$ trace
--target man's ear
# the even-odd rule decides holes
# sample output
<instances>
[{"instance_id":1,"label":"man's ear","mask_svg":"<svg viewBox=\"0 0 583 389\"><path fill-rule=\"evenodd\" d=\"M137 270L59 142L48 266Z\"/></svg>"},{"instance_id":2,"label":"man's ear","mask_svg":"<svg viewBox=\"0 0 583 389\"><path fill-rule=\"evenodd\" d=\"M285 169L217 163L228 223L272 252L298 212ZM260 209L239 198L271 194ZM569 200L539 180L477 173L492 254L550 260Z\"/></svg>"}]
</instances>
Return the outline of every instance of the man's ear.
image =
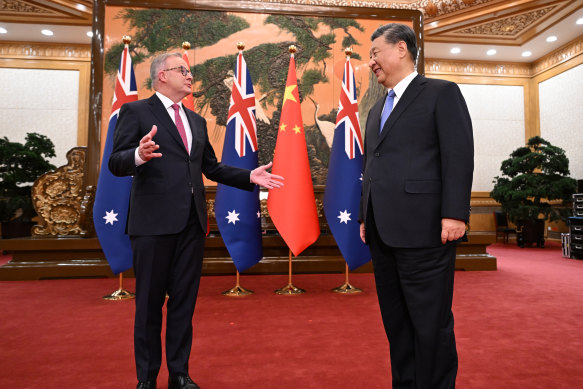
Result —
<instances>
[{"instance_id":1,"label":"man's ear","mask_svg":"<svg viewBox=\"0 0 583 389\"><path fill-rule=\"evenodd\" d=\"M160 72L159 70L157 77L158 75L157 81L164 82L166 82L167 78L166 72L161 70Z\"/></svg>"},{"instance_id":2,"label":"man's ear","mask_svg":"<svg viewBox=\"0 0 583 389\"><path fill-rule=\"evenodd\" d=\"M402 58L409 55L407 45L404 41L399 41L397 44L398 49L400 58Z\"/></svg>"}]
</instances>

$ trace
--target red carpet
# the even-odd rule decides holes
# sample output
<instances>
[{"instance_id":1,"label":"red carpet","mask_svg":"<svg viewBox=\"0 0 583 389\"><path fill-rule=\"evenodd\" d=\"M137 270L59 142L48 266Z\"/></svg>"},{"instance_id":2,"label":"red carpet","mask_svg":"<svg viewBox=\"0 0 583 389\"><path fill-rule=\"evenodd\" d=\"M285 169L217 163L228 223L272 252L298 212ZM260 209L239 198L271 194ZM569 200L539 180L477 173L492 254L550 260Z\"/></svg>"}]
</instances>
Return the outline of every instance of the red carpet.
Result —
<instances>
[{"instance_id":1,"label":"red carpet","mask_svg":"<svg viewBox=\"0 0 583 389\"><path fill-rule=\"evenodd\" d=\"M195 340L191 357L191 376L205 389L389 388L388 347L380 319L372 274L353 274L350 282L366 290L362 295L335 295L328 290L343 283L343 275L294 275L294 284L307 290L303 296L276 296L272 290L287 284L287 276L242 276L242 285L255 290L256 294L243 298L224 298L220 292L233 286L235 277L204 277L195 314ZM457 388L583 388L583 261L562 258L558 247L520 249L514 246L494 245L489 251L498 258L499 271L495 272L457 272L454 307L460 364ZM106 302L100 297L117 289L116 279L74 279L67 280L0 282L0 388L20 389L31 388L135 388L132 348L133 301ZM167 372L164 366L158 380L158 388L166 388ZM125 280L127 290L133 290L134 279Z\"/></svg>"}]
</instances>

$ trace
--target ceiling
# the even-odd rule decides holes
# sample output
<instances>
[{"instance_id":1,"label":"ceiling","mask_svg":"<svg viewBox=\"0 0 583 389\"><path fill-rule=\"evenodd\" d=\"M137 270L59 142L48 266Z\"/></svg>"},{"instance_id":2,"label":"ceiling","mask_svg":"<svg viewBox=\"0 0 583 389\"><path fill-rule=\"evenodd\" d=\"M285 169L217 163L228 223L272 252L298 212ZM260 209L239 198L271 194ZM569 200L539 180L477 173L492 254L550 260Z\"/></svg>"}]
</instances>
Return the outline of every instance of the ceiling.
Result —
<instances>
[{"instance_id":1,"label":"ceiling","mask_svg":"<svg viewBox=\"0 0 583 389\"><path fill-rule=\"evenodd\" d=\"M417 9L424 13L425 39L425 58L442 59L477 60L509 62L532 62L573 40L583 35L583 24L575 23L583 17L583 0L385 0L378 3L386 3L390 8ZM0 34L0 41L22 41L89 44L91 38L85 34L92 29L92 0L0 0L0 27L8 31ZM41 29L51 29L55 34L50 37L41 34ZM555 42L546 42L547 36L557 36ZM455 55L449 51L455 46L461 51ZM497 50L495 55L485 54L490 49ZM526 57L521 54L530 50L531 55ZM324 0L319 3L331 3Z\"/></svg>"}]
</instances>

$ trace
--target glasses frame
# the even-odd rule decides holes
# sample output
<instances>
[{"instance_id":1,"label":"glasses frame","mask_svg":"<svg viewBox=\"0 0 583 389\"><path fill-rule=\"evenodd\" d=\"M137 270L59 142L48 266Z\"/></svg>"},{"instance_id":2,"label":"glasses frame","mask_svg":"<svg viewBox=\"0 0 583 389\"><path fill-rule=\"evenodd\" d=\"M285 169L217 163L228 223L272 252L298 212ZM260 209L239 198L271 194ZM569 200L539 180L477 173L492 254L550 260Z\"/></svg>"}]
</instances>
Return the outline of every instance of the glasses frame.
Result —
<instances>
[{"instance_id":1,"label":"glasses frame","mask_svg":"<svg viewBox=\"0 0 583 389\"><path fill-rule=\"evenodd\" d=\"M188 74L192 74L190 70L183 66L177 66L179 67L175 67L166 69L162 69L162 71L166 71L175 70L179 69L182 75L186 77Z\"/></svg>"}]
</instances>

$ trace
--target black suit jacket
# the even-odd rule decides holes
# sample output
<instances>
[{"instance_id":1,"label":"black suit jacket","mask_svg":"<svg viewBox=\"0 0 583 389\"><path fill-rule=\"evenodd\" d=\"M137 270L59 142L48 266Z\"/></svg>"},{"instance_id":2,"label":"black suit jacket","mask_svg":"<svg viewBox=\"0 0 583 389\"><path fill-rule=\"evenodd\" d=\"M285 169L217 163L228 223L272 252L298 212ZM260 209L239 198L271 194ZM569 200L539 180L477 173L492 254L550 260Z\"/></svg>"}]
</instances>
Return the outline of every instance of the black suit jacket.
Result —
<instances>
[{"instance_id":1,"label":"black suit jacket","mask_svg":"<svg viewBox=\"0 0 583 389\"><path fill-rule=\"evenodd\" d=\"M192 133L192 143L190 156L185 148L175 125L159 98L155 94L148 99L124 104L121 108L114 134L114 143L108 166L111 172L117 176L134 176L131 191L127 230L128 235L159 235L179 233L186 225L193 197L201 227L206 231L207 221L207 212L202 172L209 179L246 190L252 190L254 185L250 183L250 171L221 164L217 160L213 149L209 141L205 119L185 107L186 114ZM158 152L162 153L162 157L152 159L141 166L135 167L135 150L141 138L149 132L153 125L157 125L157 133L153 139L160 147Z\"/></svg>"},{"instance_id":2,"label":"black suit jacket","mask_svg":"<svg viewBox=\"0 0 583 389\"><path fill-rule=\"evenodd\" d=\"M377 229L384 243L394 247L433 247L441 245L441 219L445 217L469 221L470 202L473 171L473 138L471 121L465 101L456 83L435 79L428 79L418 74L411 82L397 103L379 135L380 118L385 99L379 100L369 113L366 126L364 161L363 184L359 219L366 222L368 208L371 204Z\"/></svg>"}]
</instances>

